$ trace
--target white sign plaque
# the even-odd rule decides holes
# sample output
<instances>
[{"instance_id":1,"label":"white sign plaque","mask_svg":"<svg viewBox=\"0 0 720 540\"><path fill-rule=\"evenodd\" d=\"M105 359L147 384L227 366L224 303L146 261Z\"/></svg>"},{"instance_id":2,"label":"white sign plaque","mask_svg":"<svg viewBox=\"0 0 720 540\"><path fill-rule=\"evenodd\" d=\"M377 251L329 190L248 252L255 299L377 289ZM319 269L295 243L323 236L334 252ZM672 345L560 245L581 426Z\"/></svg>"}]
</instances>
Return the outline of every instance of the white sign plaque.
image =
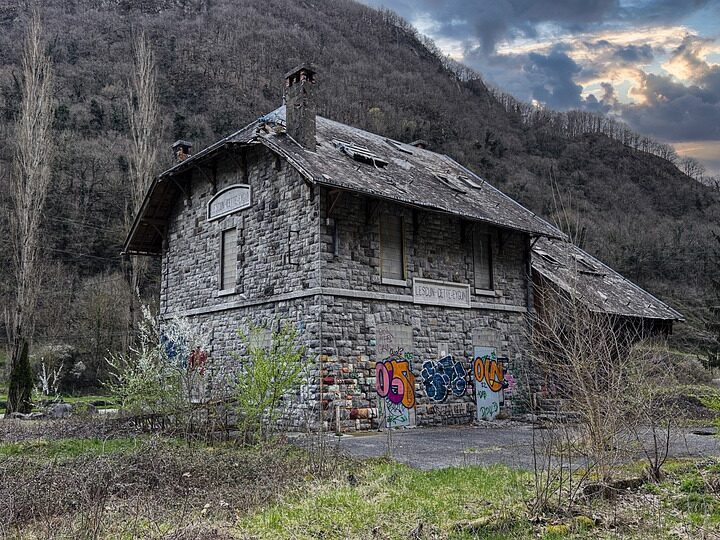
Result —
<instances>
[{"instance_id":1,"label":"white sign plaque","mask_svg":"<svg viewBox=\"0 0 720 540\"><path fill-rule=\"evenodd\" d=\"M417 278L413 278L413 299L414 303L454 307L471 308L470 284L465 284L439 281Z\"/></svg>"},{"instance_id":2,"label":"white sign plaque","mask_svg":"<svg viewBox=\"0 0 720 540\"><path fill-rule=\"evenodd\" d=\"M208 222L249 207L251 204L251 187L247 184L237 184L227 187L219 192L209 200L207 208L207 216Z\"/></svg>"}]
</instances>

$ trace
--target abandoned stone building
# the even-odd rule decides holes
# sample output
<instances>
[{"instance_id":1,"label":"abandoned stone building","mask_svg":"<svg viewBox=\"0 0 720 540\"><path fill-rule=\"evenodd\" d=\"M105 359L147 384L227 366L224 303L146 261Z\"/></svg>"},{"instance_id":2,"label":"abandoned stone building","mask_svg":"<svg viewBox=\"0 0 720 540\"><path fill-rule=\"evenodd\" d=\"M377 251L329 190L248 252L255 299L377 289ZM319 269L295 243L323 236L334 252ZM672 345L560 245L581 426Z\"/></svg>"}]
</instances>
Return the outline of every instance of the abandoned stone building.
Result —
<instances>
[{"instance_id":1,"label":"abandoned stone building","mask_svg":"<svg viewBox=\"0 0 720 540\"><path fill-rule=\"evenodd\" d=\"M532 245L539 239L564 240L561 232L447 156L429 151L422 143L406 144L316 116L317 74L305 64L287 74L285 105L192 156L189 142L176 142L177 164L154 179L123 249L127 253L162 257L160 315L189 317L212 332L210 356L216 365L237 363L230 353L239 349L236 329L251 322L290 321L297 327L313 367L293 406L296 420L320 414L343 430L469 422L520 409L525 391L519 377L528 362L528 313L533 310Z\"/></svg>"}]
</instances>

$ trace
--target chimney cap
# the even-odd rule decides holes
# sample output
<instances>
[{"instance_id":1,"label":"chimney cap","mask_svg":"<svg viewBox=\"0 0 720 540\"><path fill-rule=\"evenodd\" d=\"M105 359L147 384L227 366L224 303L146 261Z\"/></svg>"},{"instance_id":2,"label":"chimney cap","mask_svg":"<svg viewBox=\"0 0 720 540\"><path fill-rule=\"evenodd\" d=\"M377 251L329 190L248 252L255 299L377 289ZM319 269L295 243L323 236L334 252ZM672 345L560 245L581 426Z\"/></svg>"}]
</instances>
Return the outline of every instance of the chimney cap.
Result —
<instances>
[{"instance_id":1,"label":"chimney cap","mask_svg":"<svg viewBox=\"0 0 720 540\"><path fill-rule=\"evenodd\" d=\"M287 79L300 72L305 71L312 75L317 73L317 66L310 62L303 62L287 72L284 77Z\"/></svg>"},{"instance_id":2,"label":"chimney cap","mask_svg":"<svg viewBox=\"0 0 720 540\"><path fill-rule=\"evenodd\" d=\"M429 144L426 140L422 139L418 139L410 143L411 146L423 149L427 149L429 145Z\"/></svg>"},{"instance_id":3,"label":"chimney cap","mask_svg":"<svg viewBox=\"0 0 720 540\"><path fill-rule=\"evenodd\" d=\"M192 142L185 140L180 139L173 143L172 148L173 150L179 147L191 148L193 146Z\"/></svg>"}]
</instances>

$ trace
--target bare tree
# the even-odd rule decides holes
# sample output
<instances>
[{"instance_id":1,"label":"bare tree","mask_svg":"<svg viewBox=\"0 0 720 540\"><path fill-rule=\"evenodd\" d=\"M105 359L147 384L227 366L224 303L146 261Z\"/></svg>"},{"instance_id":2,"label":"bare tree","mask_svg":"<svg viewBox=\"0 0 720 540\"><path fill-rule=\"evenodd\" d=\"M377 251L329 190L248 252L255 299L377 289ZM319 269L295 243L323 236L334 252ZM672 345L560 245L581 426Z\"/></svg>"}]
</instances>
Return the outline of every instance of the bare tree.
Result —
<instances>
[{"instance_id":1,"label":"bare tree","mask_svg":"<svg viewBox=\"0 0 720 540\"><path fill-rule=\"evenodd\" d=\"M535 441L536 497L532 511L540 512L556 499L558 507L571 507L580 495L595 493L614 496L628 481L618 481L615 475L618 464L642 455L648 465L646 477L636 481L659 481L662 477L662 466L667 460L676 410L664 400L667 390L676 380L668 368L670 363L663 341L649 336L641 320L594 312L583 302L582 289L577 283L579 273L573 256L560 262L572 270L568 289L562 291L544 283L536 289L536 311L532 334L534 365L546 382L539 396L555 403L560 414L549 420L549 428ZM598 479L596 483L588 484L590 478Z\"/></svg>"},{"instance_id":2,"label":"bare tree","mask_svg":"<svg viewBox=\"0 0 720 540\"><path fill-rule=\"evenodd\" d=\"M21 108L16 127L16 146L13 171L11 175L11 208L10 216L15 282L14 304L6 313L8 337L11 359L11 372L7 406L7 412L29 412L33 382L28 359L28 350L33 331L34 311L37 304L40 284L43 274L42 244L40 236L41 222L51 176L51 161L53 150L51 127L53 116L52 68L50 59L45 53L42 38L43 31L39 13L34 10L29 24L22 63L23 73Z\"/></svg>"},{"instance_id":3,"label":"bare tree","mask_svg":"<svg viewBox=\"0 0 720 540\"><path fill-rule=\"evenodd\" d=\"M126 231L130 230L134 217L139 210L147 190L154 176L158 159L157 143L160 138L160 128L156 66L150 43L143 32L139 32L135 38L133 47L134 53L134 69L129 85L129 94L127 104L130 129L132 142L129 154L130 198L126 213ZM127 268L129 284L137 295L147 269L147 260L133 255ZM133 328L135 321L135 299L130 302L129 335L133 335Z\"/></svg>"},{"instance_id":4,"label":"bare tree","mask_svg":"<svg viewBox=\"0 0 720 540\"><path fill-rule=\"evenodd\" d=\"M595 468L601 481L609 481L626 445L621 440L628 383L626 375L632 359L629 346L635 337L618 328L612 318L604 314L592 313L578 296L555 291L548 286L539 289L536 294L538 313L534 325L533 346L536 365L546 377L548 390L554 397L562 400L565 410L577 418L576 431L576 444L587 459L587 466Z\"/></svg>"},{"instance_id":5,"label":"bare tree","mask_svg":"<svg viewBox=\"0 0 720 540\"><path fill-rule=\"evenodd\" d=\"M704 166L700 162L695 159L691 157L684 157L680 159L679 164L678 164L681 171L688 176L694 179L699 180L702 178L706 170Z\"/></svg>"}]
</instances>

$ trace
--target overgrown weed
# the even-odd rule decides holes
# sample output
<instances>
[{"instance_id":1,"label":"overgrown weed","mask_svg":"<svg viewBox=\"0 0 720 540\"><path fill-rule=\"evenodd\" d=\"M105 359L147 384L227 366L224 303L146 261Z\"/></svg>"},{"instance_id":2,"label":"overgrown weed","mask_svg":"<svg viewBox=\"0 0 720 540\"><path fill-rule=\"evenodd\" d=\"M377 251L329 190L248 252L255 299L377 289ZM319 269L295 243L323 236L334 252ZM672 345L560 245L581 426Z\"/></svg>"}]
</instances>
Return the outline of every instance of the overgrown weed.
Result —
<instances>
[{"instance_id":1,"label":"overgrown weed","mask_svg":"<svg viewBox=\"0 0 720 540\"><path fill-rule=\"evenodd\" d=\"M0 467L4 479L0 487L0 538L223 538L223 523L231 524L240 515L271 504L284 494L318 478L317 473L311 473L311 457L303 450L279 441L252 447L241 447L232 443L209 445L171 439L161 436L148 436L141 439L66 439L27 441L0 444Z\"/></svg>"}]
</instances>

